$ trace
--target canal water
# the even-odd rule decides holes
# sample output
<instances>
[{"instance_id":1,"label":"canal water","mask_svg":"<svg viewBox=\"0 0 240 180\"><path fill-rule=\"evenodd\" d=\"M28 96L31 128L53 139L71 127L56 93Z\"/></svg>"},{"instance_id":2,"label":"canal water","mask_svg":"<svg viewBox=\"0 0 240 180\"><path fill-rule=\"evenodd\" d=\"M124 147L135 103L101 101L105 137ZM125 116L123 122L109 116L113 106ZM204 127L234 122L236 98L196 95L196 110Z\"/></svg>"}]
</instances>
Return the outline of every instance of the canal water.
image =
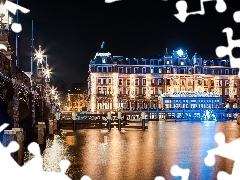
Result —
<instances>
[{"instance_id":1,"label":"canal water","mask_svg":"<svg viewBox=\"0 0 240 180\"><path fill-rule=\"evenodd\" d=\"M80 180L83 175L88 175L94 180L154 180L155 177L162 176L167 180L179 180L182 178L172 176L170 172L172 166L177 165L182 168L190 168L189 180L204 180L217 179L217 173L220 171L231 173L234 161L216 155L216 162L214 166L209 167L204 164L204 159L207 155L207 151L218 146L214 139L214 135L219 132L223 132L226 138L227 143L240 137L240 128L235 121L229 121L227 122L214 122L210 123L192 122L148 122L148 130L144 131L135 129L130 129L120 132L116 129L112 129L109 134L107 131L93 129L85 130L79 130L75 132L68 130L62 131L52 139L47 139L47 148L43 151L44 171L60 171L58 163L63 159L67 159L72 163L66 174L73 180ZM31 157L26 154L26 159L31 159Z\"/></svg>"}]
</instances>

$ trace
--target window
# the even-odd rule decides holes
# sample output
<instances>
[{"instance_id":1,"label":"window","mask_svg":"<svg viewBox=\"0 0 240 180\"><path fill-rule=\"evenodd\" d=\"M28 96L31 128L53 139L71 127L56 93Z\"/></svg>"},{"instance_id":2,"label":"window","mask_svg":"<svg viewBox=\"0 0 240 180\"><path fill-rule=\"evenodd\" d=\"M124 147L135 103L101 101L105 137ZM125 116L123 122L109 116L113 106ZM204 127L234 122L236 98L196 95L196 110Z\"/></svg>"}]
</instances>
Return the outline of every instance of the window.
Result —
<instances>
[{"instance_id":1,"label":"window","mask_svg":"<svg viewBox=\"0 0 240 180\"><path fill-rule=\"evenodd\" d=\"M130 83L130 80L128 78L127 80L127 84L129 87Z\"/></svg>"},{"instance_id":2,"label":"window","mask_svg":"<svg viewBox=\"0 0 240 180\"><path fill-rule=\"evenodd\" d=\"M107 67L103 67L103 72L107 72Z\"/></svg>"},{"instance_id":3,"label":"window","mask_svg":"<svg viewBox=\"0 0 240 180\"><path fill-rule=\"evenodd\" d=\"M181 62L181 65L184 65L184 60L181 60L180 64Z\"/></svg>"},{"instance_id":4,"label":"window","mask_svg":"<svg viewBox=\"0 0 240 180\"><path fill-rule=\"evenodd\" d=\"M98 78L98 84L101 84L101 80L102 79Z\"/></svg>"},{"instance_id":5,"label":"window","mask_svg":"<svg viewBox=\"0 0 240 180\"><path fill-rule=\"evenodd\" d=\"M100 87L98 87L98 94L102 94L102 90L101 92L102 88Z\"/></svg>"},{"instance_id":6,"label":"window","mask_svg":"<svg viewBox=\"0 0 240 180\"><path fill-rule=\"evenodd\" d=\"M135 80L135 85L137 85L138 87L139 83L139 79L137 77Z\"/></svg>"},{"instance_id":7,"label":"window","mask_svg":"<svg viewBox=\"0 0 240 180\"><path fill-rule=\"evenodd\" d=\"M150 73L153 73L154 72L152 67L150 70Z\"/></svg>"},{"instance_id":8,"label":"window","mask_svg":"<svg viewBox=\"0 0 240 180\"><path fill-rule=\"evenodd\" d=\"M163 89L162 88L158 88L158 93L160 96L163 92Z\"/></svg>"},{"instance_id":9,"label":"window","mask_svg":"<svg viewBox=\"0 0 240 180\"><path fill-rule=\"evenodd\" d=\"M142 85L146 85L146 79L142 79Z\"/></svg>"},{"instance_id":10,"label":"window","mask_svg":"<svg viewBox=\"0 0 240 180\"><path fill-rule=\"evenodd\" d=\"M204 80L204 86L208 86L208 80Z\"/></svg>"},{"instance_id":11,"label":"window","mask_svg":"<svg viewBox=\"0 0 240 180\"><path fill-rule=\"evenodd\" d=\"M126 68L126 73L131 73L131 68L129 67Z\"/></svg>"},{"instance_id":12,"label":"window","mask_svg":"<svg viewBox=\"0 0 240 180\"><path fill-rule=\"evenodd\" d=\"M119 85L123 85L123 80L121 79L119 79Z\"/></svg>"},{"instance_id":13,"label":"window","mask_svg":"<svg viewBox=\"0 0 240 180\"><path fill-rule=\"evenodd\" d=\"M144 96L146 93L146 88L143 88L143 92L142 90Z\"/></svg>"},{"instance_id":14,"label":"window","mask_svg":"<svg viewBox=\"0 0 240 180\"><path fill-rule=\"evenodd\" d=\"M162 79L158 79L158 85L162 85Z\"/></svg>"},{"instance_id":15,"label":"window","mask_svg":"<svg viewBox=\"0 0 240 180\"><path fill-rule=\"evenodd\" d=\"M139 88L135 88L135 95L138 95L139 93Z\"/></svg>"},{"instance_id":16,"label":"window","mask_svg":"<svg viewBox=\"0 0 240 180\"><path fill-rule=\"evenodd\" d=\"M119 73L123 73L123 68L121 67L119 67L118 70Z\"/></svg>"},{"instance_id":17,"label":"window","mask_svg":"<svg viewBox=\"0 0 240 180\"><path fill-rule=\"evenodd\" d=\"M188 86L192 86L193 84L192 79L189 79L188 82Z\"/></svg>"},{"instance_id":18,"label":"window","mask_svg":"<svg viewBox=\"0 0 240 180\"><path fill-rule=\"evenodd\" d=\"M106 84L106 79L103 79L103 84Z\"/></svg>"},{"instance_id":19,"label":"window","mask_svg":"<svg viewBox=\"0 0 240 180\"><path fill-rule=\"evenodd\" d=\"M108 84L111 84L111 79L108 79Z\"/></svg>"},{"instance_id":20,"label":"window","mask_svg":"<svg viewBox=\"0 0 240 180\"><path fill-rule=\"evenodd\" d=\"M135 67L134 69L134 73L138 73L138 67Z\"/></svg>"},{"instance_id":21,"label":"window","mask_svg":"<svg viewBox=\"0 0 240 180\"><path fill-rule=\"evenodd\" d=\"M159 72L161 75L162 71L162 68L159 68Z\"/></svg>"},{"instance_id":22,"label":"window","mask_svg":"<svg viewBox=\"0 0 240 180\"><path fill-rule=\"evenodd\" d=\"M222 80L219 80L219 86L222 86Z\"/></svg>"},{"instance_id":23,"label":"window","mask_svg":"<svg viewBox=\"0 0 240 180\"><path fill-rule=\"evenodd\" d=\"M214 80L211 80L211 86L214 86Z\"/></svg>"},{"instance_id":24,"label":"window","mask_svg":"<svg viewBox=\"0 0 240 180\"><path fill-rule=\"evenodd\" d=\"M153 93L154 95L154 88L152 88L150 90L152 95Z\"/></svg>"},{"instance_id":25,"label":"window","mask_svg":"<svg viewBox=\"0 0 240 180\"><path fill-rule=\"evenodd\" d=\"M202 85L202 80L198 80L198 85Z\"/></svg>"},{"instance_id":26,"label":"window","mask_svg":"<svg viewBox=\"0 0 240 180\"><path fill-rule=\"evenodd\" d=\"M108 72L112 72L112 67L108 67Z\"/></svg>"},{"instance_id":27,"label":"window","mask_svg":"<svg viewBox=\"0 0 240 180\"><path fill-rule=\"evenodd\" d=\"M214 74L214 69L211 69L211 74Z\"/></svg>"},{"instance_id":28,"label":"window","mask_svg":"<svg viewBox=\"0 0 240 180\"><path fill-rule=\"evenodd\" d=\"M188 70L188 74L192 74L192 68L189 68Z\"/></svg>"},{"instance_id":29,"label":"window","mask_svg":"<svg viewBox=\"0 0 240 180\"><path fill-rule=\"evenodd\" d=\"M143 67L142 69L142 73L144 73L145 75L146 71L146 67Z\"/></svg>"},{"instance_id":30,"label":"window","mask_svg":"<svg viewBox=\"0 0 240 180\"><path fill-rule=\"evenodd\" d=\"M107 93L107 87L103 87L103 94L106 95Z\"/></svg>"},{"instance_id":31,"label":"window","mask_svg":"<svg viewBox=\"0 0 240 180\"><path fill-rule=\"evenodd\" d=\"M181 85L185 85L185 80L181 80Z\"/></svg>"},{"instance_id":32,"label":"window","mask_svg":"<svg viewBox=\"0 0 240 180\"><path fill-rule=\"evenodd\" d=\"M171 83L171 79L166 79L166 85L170 85Z\"/></svg>"},{"instance_id":33,"label":"window","mask_svg":"<svg viewBox=\"0 0 240 180\"><path fill-rule=\"evenodd\" d=\"M155 85L155 79L152 79L151 81L151 85Z\"/></svg>"},{"instance_id":34,"label":"window","mask_svg":"<svg viewBox=\"0 0 240 180\"><path fill-rule=\"evenodd\" d=\"M173 81L173 85L177 85L177 80L174 79Z\"/></svg>"},{"instance_id":35,"label":"window","mask_svg":"<svg viewBox=\"0 0 240 180\"><path fill-rule=\"evenodd\" d=\"M173 70L175 75L176 73L177 75L177 68L175 68Z\"/></svg>"},{"instance_id":36,"label":"window","mask_svg":"<svg viewBox=\"0 0 240 180\"><path fill-rule=\"evenodd\" d=\"M225 72L226 75L229 75L229 69L226 69Z\"/></svg>"},{"instance_id":37,"label":"window","mask_svg":"<svg viewBox=\"0 0 240 180\"><path fill-rule=\"evenodd\" d=\"M98 72L102 72L102 67L98 67Z\"/></svg>"},{"instance_id":38,"label":"window","mask_svg":"<svg viewBox=\"0 0 240 180\"><path fill-rule=\"evenodd\" d=\"M229 89L225 89L226 91L225 90L225 95L229 95Z\"/></svg>"},{"instance_id":39,"label":"window","mask_svg":"<svg viewBox=\"0 0 240 180\"><path fill-rule=\"evenodd\" d=\"M225 80L225 86L229 86L229 80Z\"/></svg>"},{"instance_id":40,"label":"window","mask_svg":"<svg viewBox=\"0 0 240 180\"><path fill-rule=\"evenodd\" d=\"M236 75L236 69L232 69L232 75Z\"/></svg>"},{"instance_id":41,"label":"window","mask_svg":"<svg viewBox=\"0 0 240 180\"><path fill-rule=\"evenodd\" d=\"M123 94L123 90L121 86L119 89L119 94Z\"/></svg>"},{"instance_id":42,"label":"window","mask_svg":"<svg viewBox=\"0 0 240 180\"><path fill-rule=\"evenodd\" d=\"M170 73L170 68L167 68L167 73Z\"/></svg>"},{"instance_id":43,"label":"window","mask_svg":"<svg viewBox=\"0 0 240 180\"><path fill-rule=\"evenodd\" d=\"M130 88L126 88L126 94L130 95Z\"/></svg>"}]
</instances>

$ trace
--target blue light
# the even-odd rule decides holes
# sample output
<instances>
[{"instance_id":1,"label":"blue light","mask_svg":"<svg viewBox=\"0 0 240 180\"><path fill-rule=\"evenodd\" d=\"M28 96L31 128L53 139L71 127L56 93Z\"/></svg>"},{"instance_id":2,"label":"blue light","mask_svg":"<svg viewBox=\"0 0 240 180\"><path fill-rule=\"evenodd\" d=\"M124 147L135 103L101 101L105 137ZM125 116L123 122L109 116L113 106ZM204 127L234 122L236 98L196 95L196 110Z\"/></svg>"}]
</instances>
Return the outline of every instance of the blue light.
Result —
<instances>
[{"instance_id":1,"label":"blue light","mask_svg":"<svg viewBox=\"0 0 240 180\"><path fill-rule=\"evenodd\" d=\"M177 53L179 56L183 56L183 52L180 48L177 52Z\"/></svg>"},{"instance_id":2,"label":"blue light","mask_svg":"<svg viewBox=\"0 0 240 180\"><path fill-rule=\"evenodd\" d=\"M214 115L212 110L205 110L203 115L201 119L203 121L217 121L216 118L215 113Z\"/></svg>"}]
</instances>

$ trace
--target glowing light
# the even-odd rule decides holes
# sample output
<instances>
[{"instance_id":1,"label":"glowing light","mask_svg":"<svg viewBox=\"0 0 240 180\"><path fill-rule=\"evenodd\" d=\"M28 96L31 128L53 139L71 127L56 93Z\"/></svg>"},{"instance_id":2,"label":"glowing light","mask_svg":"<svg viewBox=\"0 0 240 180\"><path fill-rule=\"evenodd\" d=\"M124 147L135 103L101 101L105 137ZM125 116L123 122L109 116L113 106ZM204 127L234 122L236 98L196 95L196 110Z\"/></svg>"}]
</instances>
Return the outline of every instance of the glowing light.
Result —
<instances>
[{"instance_id":1,"label":"glowing light","mask_svg":"<svg viewBox=\"0 0 240 180\"><path fill-rule=\"evenodd\" d=\"M96 75L97 74L93 73L92 72L90 80L91 84L91 88L90 86L91 90L90 104L91 106L91 112L95 112L96 104Z\"/></svg>"},{"instance_id":2,"label":"glowing light","mask_svg":"<svg viewBox=\"0 0 240 180\"><path fill-rule=\"evenodd\" d=\"M170 92L164 93L160 96L165 97L220 97L220 95L218 94L216 94L212 92L196 91L180 91L178 92Z\"/></svg>"},{"instance_id":3,"label":"glowing light","mask_svg":"<svg viewBox=\"0 0 240 180\"><path fill-rule=\"evenodd\" d=\"M22 27L21 24L17 23L13 23L11 27L12 30L16 33L18 33L22 31Z\"/></svg>"},{"instance_id":4,"label":"glowing light","mask_svg":"<svg viewBox=\"0 0 240 180\"><path fill-rule=\"evenodd\" d=\"M177 53L180 57L181 56L183 55L183 51L181 49L177 51Z\"/></svg>"},{"instance_id":5,"label":"glowing light","mask_svg":"<svg viewBox=\"0 0 240 180\"><path fill-rule=\"evenodd\" d=\"M214 115L212 110L205 110L203 115L201 119L203 121L217 121L216 118L215 113Z\"/></svg>"},{"instance_id":6,"label":"glowing light","mask_svg":"<svg viewBox=\"0 0 240 180\"><path fill-rule=\"evenodd\" d=\"M152 75L148 74L146 76L146 97L147 99L151 98L151 76Z\"/></svg>"},{"instance_id":7,"label":"glowing light","mask_svg":"<svg viewBox=\"0 0 240 180\"><path fill-rule=\"evenodd\" d=\"M135 74L130 74L130 98L135 98Z\"/></svg>"},{"instance_id":8,"label":"glowing light","mask_svg":"<svg viewBox=\"0 0 240 180\"><path fill-rule=\"evenodd\" d=\"M118 93L118 73L113 73L113 107L115 110L119 107L117 107L118 99L117 97Z\"/></svg>"},{"instance_id":9,"label":"glowing light","mask_svg":"<svg viewBox=\"0 0 240 180\"><path fill-rule=\"evenodd\" d=\"M0 51L2 49L6 51L7 51L7 47L5 45L1 44L0 45Z\"/></svg>"}]
</instances>

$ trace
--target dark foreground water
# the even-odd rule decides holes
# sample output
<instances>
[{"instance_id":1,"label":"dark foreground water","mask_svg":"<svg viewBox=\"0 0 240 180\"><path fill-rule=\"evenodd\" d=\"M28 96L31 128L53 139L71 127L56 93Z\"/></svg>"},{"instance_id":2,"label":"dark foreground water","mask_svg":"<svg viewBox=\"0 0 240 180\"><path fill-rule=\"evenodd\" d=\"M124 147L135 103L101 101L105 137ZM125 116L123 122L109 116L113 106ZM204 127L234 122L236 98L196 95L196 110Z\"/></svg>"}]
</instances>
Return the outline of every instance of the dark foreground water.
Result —
<instances>
[{"instance_id":1,"label":"dark foreground water","mask_svg":"<svg viewBox=\"0 0 240 180\"><path fill-rule=\"evenodd\" d=\"M153 180L157 176L163 176L166 180L170 179L174 180L181 179L181 177L175 177L171 175L170 170L173 165L177 165L182 168L190 168L190 175L189 179L194 180L204 180L217 179L217 173L220 171L231 173L234 161L218 156L216 156L216 163L213 167L209 167L204 164L204 159L207 155L207 151L218 146L214 139L214 135L219 132L223 132L226 137L226 142L229 142L240 137L240 128L235 121L208 123L192 122L148 122L148 130L144 131L133 129L128 129L124 132L120 132L116 129L112 129L109 133L102 130L80 130L76 132L68 131L61 131L60 135L55 135L53 140L47 140L47 147L43 153L44 161L44 169L47 171L60 171L58 164L62 159L70 159L71 165L67 172L68 176L74 180L78 180L84 175L88 175L94 180Z\"/></svg>"}]
</instances>

